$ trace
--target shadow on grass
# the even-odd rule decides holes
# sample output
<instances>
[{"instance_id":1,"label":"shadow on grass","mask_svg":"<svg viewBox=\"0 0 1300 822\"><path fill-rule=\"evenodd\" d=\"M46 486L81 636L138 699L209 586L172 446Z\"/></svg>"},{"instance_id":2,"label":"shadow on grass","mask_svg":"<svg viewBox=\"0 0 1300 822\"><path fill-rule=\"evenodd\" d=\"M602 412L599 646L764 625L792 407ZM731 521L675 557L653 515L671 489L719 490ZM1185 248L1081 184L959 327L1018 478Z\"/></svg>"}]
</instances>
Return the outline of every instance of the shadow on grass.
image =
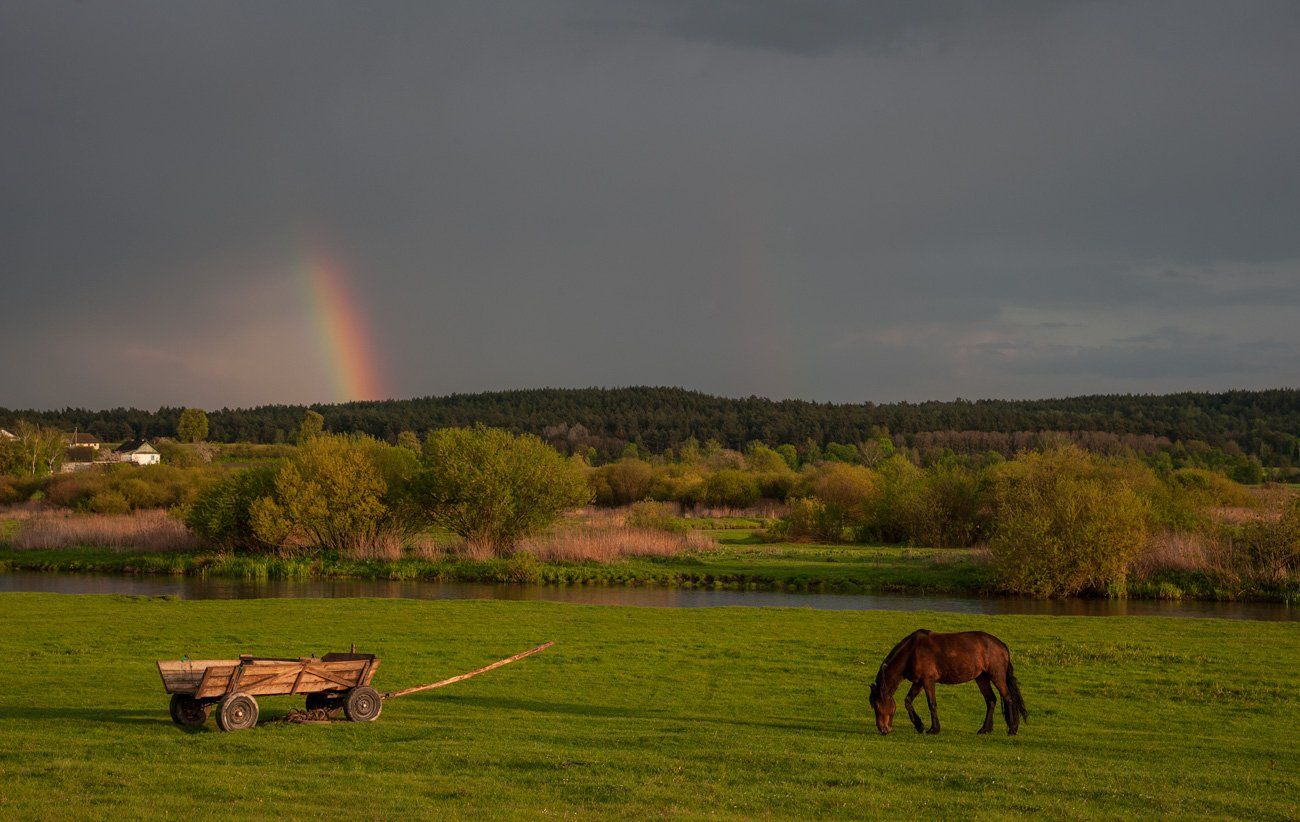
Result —
<instances>
[{"instance_id":1,"label":"shadow on grass","mask_svg":"<svg viewBox=\"0 0 1300 822\"><path fill-rule=\"evenodd\" d=\"M144 726L161 725L173 726L165 704L156 713L143 709L130 710L89 706L28 706L10 707L0 710L0 720L76 721L101 724L144 725Z\"/></svg>"},{"instance_id":2,"label":"shadow on grass","mask_svg":"<svg viewBox=\"0 0 1300 822\"><path fill-rule=\"evenodd\" d=\"M763 721L733 718L670 713L666 711L644 710L586 703L571 703L497 697L446 695L441 701L493 710L514 710L548 714L564 714L573 716L655 720L676 724L685 723L714 724L731 726L803 731L832 734L855 734L861 732L863 726L850 716L838 721L797 720L778 717Z\"/></svg>"}]
</instances>

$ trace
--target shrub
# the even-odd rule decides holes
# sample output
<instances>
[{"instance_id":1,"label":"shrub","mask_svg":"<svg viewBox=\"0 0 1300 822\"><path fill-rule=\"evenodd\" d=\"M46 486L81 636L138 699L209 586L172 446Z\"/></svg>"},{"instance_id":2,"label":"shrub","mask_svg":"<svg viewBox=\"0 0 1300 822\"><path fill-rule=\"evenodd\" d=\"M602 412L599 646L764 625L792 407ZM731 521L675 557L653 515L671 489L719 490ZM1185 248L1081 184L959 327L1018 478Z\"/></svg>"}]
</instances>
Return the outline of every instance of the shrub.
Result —
<instances>
[{"instance_id":1,"label":"shrub","mask_svg":"<svg viewBox=\"0 0 1300 822\"><path fill-rule=\"evenodd\" d=\"M761 498L777 501L785 501L795 489L798 477L793 471L783 470L783 471L760 473L756 478Z\"/></svg>"},{"instance_id":2,"label":"shrub","mask_svg":"<svg viewBox=\"0 0 1300 822\"><path fill-rule=\"evenodd\" d=\"M299 446L297 454L276 473L273 496L261 499L250 511L250 524L258 538L269 544L292 542L344 552L369 544L391 532L393 526L385 500L388 488L373 456L375 441L363 436L320 434L304 440Z\"/></svg>"},{"instance_id":3,"label":"shrub","mask_svg":"<svg viewBox=\"0 0 1300 822\"><path fill-rule=\"evenodd\" d=\"M914 512L924 503L917 498L923 494L921 470L900 454L879 461L875 469L875 488L862 507L859 532L859 538L865 541L876 540L888 543L907 542L915 530Z\"/></svg>"},{"instance_id":4,"label":"shrub","mask_svg":"<svg viewBox=\"0 0 1300 822\"><path fill-rule=\"evenodd\" d=\"M283 540L268 543L260 538L254 529L250 511L257 500L271 495L274 491L276 468L268 465L246 469L229 474L201 491L186 511L185 524L198 536L211 543L226 548L250 550L264 550L279 547Z\"/></svg>"},{"instance_id":5,"label":"shrub","mask_svg":"<svg viewBox=\"0 0 1300 822\"><path fill-rule=\"evenodd\" d=\"M25 498L16 484L10 478L4 477L0 477L0 504L10 504L22 501Z\"/></svg>"},{"instance_id":6,"label":"shrub","mask_svg":"<svg viewBox=\"0 0 1300 822\"><path fill-rule=\"evenodd\" d=\"M1227 529L1230 556L1229 560L1237 571L1244 576L1271 582L1282 581L1300 572L1300 497L1293 497L1278 518L1260 518Z\"/></svg>"},{"instance_id":7,"label":"shrub","mask_svg":"<svg viewBox=\"0 0 1300 822\"><path fill-rule=\"evenodd\" d=\"M705 478L689 464L674 464L659 472L652 483L649 493L650 499L665 502L670 501L677 502L684 509L702 502L704 498Z\"/></svg>"},{"instance_id":8,"label":"shrub","mask_svg":"<svg viewBox=\"0 0 1300 822\"><path fill-rule=\"evenodd\" d=\"M86 506L89 511L99 514L126 514L132 509L124 494L110 489L104 489L93 494L88 501Z\"/></svg>"},{"instance_id":9,"label":"shrub","mask_svg":"<svg viewBox=\"0 0 1300 822\"><path fill-rule=\"evenodd\" d=\"M431 433L424 446L423 468L416 480L416 500L432 520L463 538L473 551L488 549L501 554L511 554L521 540L553 523L563 511L588 503L592 496L579 462L567 459L534 435L520 435L479 425L473 428L445 428Z\"/></svg>"},{"instance_id":10,"label":"shrub","mask_svg":"<svg viewBox=\"0 0 1300 822\"><path fill-rule=\"evenodd\" d=\"M825 542L838 542L843 538L844 526L844 518L842 512L832 509L822 500L810 497L802 497L789 500L787 513L768 530L768 535L774 539L803 540L810 539Z\"/></svg>"},{"instance_id":11,"label":"shrub","mask_svg":"<svg viewBox=\"0 0 1300 822\"><path fill-rule=\"evenodd\" d=\"M987 526L981 478L979 474L957 465L940 463L932 466L923 473L917 492L906 496L904 501L908 506L903 517L910 541L916 544L941 547L967 547L975 544L984 536Z\"/></svg>"},{"instance_id":12,"label":"shrub","mask_svg":"<svg viewBox=\"0 0 1300 822\"><path fill-rule=\"evenodd\" d=\"M723 469L715 472L706 478L704 488L704 501L710 505L746 508L753 506L760 498L758 483L754 476L743 471L734 469Z\"/></svg>"},{"instance_id":13,"label":"shrub","mask_svg":"<svg viewBox=\"0 0 1300 822\"><path fill-rule=\"evenodd\" d=\"M668 532L682 532L688 530L687 525L675 516L675 512L672 506L664 502L645 501L632 504L626 519L627 527Z\"/></svg>"},{"instance_id":14,"label":"shrub","mask_svg":"<svg viewBox=\"0 0 1300 822\"><path fill-rule=\"evenodd\" d=\"M1147 534L1148 504L1121 479L1099 468L1097 462L1073 446L1040 453L1023 454L997 471L994 489L995 506L993 534L989 547L1002 585L1010 591L1038 596L1061 596L1084 592L1124 593L1129 562L1139 553Z\"/></svg>"},{"instance_id":15,"label":"shrub","mask_svg":"<svg viewBox=\"0 0 1300 822\"><path fill-rule=\"evenodd\" d=\"M634 457L626 457L616 462L598 468L591 474L591 486L597 505L616 506L644 500L648 495L655 477L655 470L649 463Z\"/></svg>"}]
</instances>

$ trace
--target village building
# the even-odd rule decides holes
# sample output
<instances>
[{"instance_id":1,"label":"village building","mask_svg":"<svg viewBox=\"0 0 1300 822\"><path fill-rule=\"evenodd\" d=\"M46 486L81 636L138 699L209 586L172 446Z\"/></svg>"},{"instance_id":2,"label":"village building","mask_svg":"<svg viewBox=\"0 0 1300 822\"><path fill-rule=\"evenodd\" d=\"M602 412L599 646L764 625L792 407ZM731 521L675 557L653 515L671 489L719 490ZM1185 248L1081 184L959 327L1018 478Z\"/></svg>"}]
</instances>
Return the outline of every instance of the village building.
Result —
<instances>
[{"instance_id":1,"label":"village building","mask_svg":"<svg viewBox=\"0 0 1300 822\"><path fill-rule=\"evenodd\" d=\"M95 450L99 450L102 444L97 436L83 432L75 432L66 436L66 441L69 448L90 448Z\"/></svg>"},{"instance_id":2,"label":"village building","mask_svg":"<svg viewBox=\"0 0 1300 822\"><path fill-rule=\"evenodd\" d=\"M151 465L158 464L161 458L159 452L144 439L125 441L114 450L113 455L118 461L135 463L139 465Z\"/></svg>"},{"instance_id":3,"label":"village building","mask_svg":"<svg viewBox=\"0 0 1300 822\"><path fill-rule=\"evenodd\" d=\"M16 435L6 429L0 428L0 440L12 440L17 439Z\"/></svg>"}]
</instances>

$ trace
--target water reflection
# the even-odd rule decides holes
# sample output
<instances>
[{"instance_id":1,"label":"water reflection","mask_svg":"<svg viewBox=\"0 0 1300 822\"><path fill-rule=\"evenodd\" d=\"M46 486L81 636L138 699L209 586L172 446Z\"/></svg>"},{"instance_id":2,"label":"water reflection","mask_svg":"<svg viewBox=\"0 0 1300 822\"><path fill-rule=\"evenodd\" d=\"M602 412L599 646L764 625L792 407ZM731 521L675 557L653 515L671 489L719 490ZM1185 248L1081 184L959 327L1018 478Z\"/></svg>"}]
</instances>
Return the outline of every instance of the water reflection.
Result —
<instances>
[{"instance_id":1,"label":"water reflection","mask_svg":"<svg viewBox=\"0 0 1300 822\"><path fill-rule=\"evenodd\" d=\"M552 586L371 580L256 581L215 578L17 572L0 574L0 592L96 593L153 596L171 595L184 599L324 598L372 597L376 598L536 600L582 604L663 607L774 606L837 610L926 610L981 614L1024 614L1090 616L1172 616L1267 620L1300 620L1300 608L1277 603L1227 603L1194 601L1042 600L1005 597L973 597L894 594L845 594L676 589L648 587L556 587Z\"/></svg>"}]
</instances>

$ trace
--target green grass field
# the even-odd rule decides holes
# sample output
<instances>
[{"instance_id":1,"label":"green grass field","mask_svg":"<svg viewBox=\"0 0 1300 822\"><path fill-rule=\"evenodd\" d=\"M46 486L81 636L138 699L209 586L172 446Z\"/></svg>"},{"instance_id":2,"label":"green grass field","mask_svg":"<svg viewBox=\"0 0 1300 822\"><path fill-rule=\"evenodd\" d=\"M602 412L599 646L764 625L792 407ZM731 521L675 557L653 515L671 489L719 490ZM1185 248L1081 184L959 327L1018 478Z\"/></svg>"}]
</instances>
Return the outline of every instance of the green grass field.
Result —
<instances>
[{"instance_id":1,"label":"green grass field","mask_svg":"<svg viewBox=\"0 0 1300 822\"><path fill-rule=\"evenodd\" d=\"M144 815L151 817L265 816L350 818L547 816L620 817L1007 816L1011 815L1295 818L1299 792L1300 624L1163 618L972 617L952 614L727 608L670 610L480 601L340 600L185 601L112 597L0 594L0 742L0 817ZM391 701L376 724L289 725L270 721L249 732L184 731L171 724L153 660L252 653L290 656L345 648L351 642L384 658L375 682L382 691L462 672L548 639L558 646L541 655L443 690ZM867 682L894 641L915 628L990 630L1009 643L1031 716L1018 737L975 735L983 708L974 685L939 688L943 735L876 734L864 707ZM298 701L263 699L263 718L275 718Z\"/></svg>"}]
</instances>

